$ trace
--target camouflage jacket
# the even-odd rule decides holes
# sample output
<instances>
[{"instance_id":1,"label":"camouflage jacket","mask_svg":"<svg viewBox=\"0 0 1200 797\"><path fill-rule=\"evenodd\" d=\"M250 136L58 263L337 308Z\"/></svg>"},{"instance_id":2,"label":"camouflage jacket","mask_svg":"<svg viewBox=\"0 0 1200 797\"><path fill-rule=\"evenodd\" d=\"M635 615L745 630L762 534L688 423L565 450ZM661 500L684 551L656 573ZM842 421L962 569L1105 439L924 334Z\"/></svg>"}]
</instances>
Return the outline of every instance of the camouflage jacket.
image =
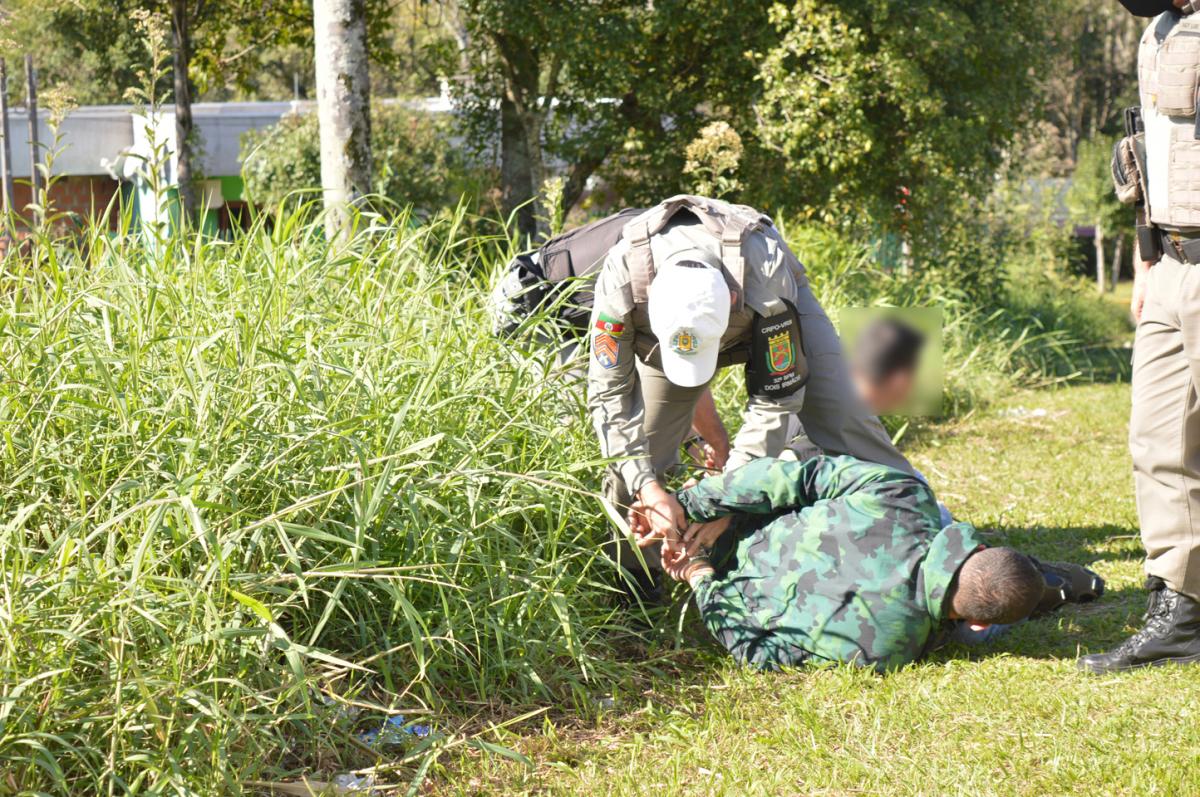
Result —
<instances>
[{"instance_id":1,"label":"camouflage jacket","mask_svg":"<svg viewBox=\"0 0 1200 797\"><path fill-rule=\"evenodd\" d=\"M925 652L946 617L945 597L959 567L981 544L973 527L962 522L941 529L936 498L926 485L909 474L849 457L819 456L800 462L762 458L718 478L710 478L677 495L692 520L705 521L736 513L740 516L718 542L713 557L716 573L697 582L695 596L703 621L716 638L740 661L765 668L811 662L847 662L883 670L916 660Z\"/></svg>"}]
</instances>

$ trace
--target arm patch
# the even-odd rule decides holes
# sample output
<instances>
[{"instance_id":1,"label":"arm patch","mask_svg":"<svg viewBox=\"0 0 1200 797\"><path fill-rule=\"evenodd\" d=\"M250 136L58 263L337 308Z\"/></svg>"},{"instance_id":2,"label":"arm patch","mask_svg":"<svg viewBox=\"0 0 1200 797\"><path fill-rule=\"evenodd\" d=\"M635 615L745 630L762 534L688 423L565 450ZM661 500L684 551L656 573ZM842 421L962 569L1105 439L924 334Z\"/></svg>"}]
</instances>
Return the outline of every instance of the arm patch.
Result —
<instances>
[{"instance_id":1,"label":"arm patch","mask_svg":"<svg viewBox=\"0 0 1200 797\"><path fill-rule=\"evenodd\" d=\"M769 398L779 398L791 396L804 387L808 379L809 371L803 345L799 316L792 304L784 299L786 308L783 312L769 317L755 316L752 335L750 362L746 364L746 382L749 394Z\"/></svg>"}]
</instances>

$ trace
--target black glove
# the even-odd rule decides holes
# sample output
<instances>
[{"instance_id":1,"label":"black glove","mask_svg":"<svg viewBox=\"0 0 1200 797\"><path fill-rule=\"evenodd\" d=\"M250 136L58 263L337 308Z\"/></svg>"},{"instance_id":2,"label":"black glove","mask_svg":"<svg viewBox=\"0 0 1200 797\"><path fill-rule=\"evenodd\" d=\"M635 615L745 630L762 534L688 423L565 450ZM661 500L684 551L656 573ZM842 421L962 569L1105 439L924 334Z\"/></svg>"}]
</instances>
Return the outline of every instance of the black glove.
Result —
<instances>
[{"instance_id":1,"label":"black glove","mask_svg":"<svg viewBox=\"0 0 1200 797\"><path fill-rule=\"evenodd\" d=\"M1136 16L1143 17L1154 17L1167 11L1175 9L1174 3L1169 0L1119 0L1128 11Z\"/></svg>"}]
</instances>

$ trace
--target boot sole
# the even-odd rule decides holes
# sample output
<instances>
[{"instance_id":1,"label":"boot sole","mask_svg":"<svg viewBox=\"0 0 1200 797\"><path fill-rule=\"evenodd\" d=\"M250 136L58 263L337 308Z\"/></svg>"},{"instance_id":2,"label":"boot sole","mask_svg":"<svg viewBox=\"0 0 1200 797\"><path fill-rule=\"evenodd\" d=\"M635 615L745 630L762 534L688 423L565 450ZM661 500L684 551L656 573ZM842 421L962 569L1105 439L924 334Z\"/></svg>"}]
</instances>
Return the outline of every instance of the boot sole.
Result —
<instances>
[{"instance_id":1,"label":"boot sole","mask_svg":"<svg viewBox=\"0 0 1200 797\"><path fill-rule=\"evenodd\" d=\"M1077 667L1081 670L1093 674L1100 675L1117 672L1127 672L1144 668L1174 664L1189 664L1200 663L1200 653L1187 656L1158 659L1142 663L1125 666L1117 666L1100 669L1094 669L1083 663L1083 659L1077 660Z\"/></svg>"}]
</instances>

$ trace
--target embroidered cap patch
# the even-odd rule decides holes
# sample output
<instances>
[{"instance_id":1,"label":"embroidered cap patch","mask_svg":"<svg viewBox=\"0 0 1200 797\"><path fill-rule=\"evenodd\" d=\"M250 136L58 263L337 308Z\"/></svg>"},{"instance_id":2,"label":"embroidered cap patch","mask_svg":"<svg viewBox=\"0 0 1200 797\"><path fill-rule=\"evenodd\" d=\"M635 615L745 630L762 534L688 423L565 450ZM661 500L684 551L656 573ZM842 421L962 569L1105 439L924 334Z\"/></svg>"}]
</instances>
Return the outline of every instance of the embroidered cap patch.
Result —
<instances>
[{"instance_id":1,"label":"embroidered cap patch","mask_svg":"<svg viewBox=\"0 0 1200 797\"><path fill-rule=\"evenodd\" d=\"M606 369L612 369L617 365L620 351L620 344L613 335L606 332L595 334L593 341L593 350L595 359L600 366Z\"/></svg>"},{"instance_id":2,"label":"embroidered cap patch","mask_svg":"<svg viewBox=\"0 0 1200 797\"><path fill-rule=\"evenodd\" d=\"M695 354L699 347L699 341L693 330L687 328L683 328L676 331L672 336L669 343L671 350L677 354L685 356L690 356Z\"/></svg>"}]
</instances>

